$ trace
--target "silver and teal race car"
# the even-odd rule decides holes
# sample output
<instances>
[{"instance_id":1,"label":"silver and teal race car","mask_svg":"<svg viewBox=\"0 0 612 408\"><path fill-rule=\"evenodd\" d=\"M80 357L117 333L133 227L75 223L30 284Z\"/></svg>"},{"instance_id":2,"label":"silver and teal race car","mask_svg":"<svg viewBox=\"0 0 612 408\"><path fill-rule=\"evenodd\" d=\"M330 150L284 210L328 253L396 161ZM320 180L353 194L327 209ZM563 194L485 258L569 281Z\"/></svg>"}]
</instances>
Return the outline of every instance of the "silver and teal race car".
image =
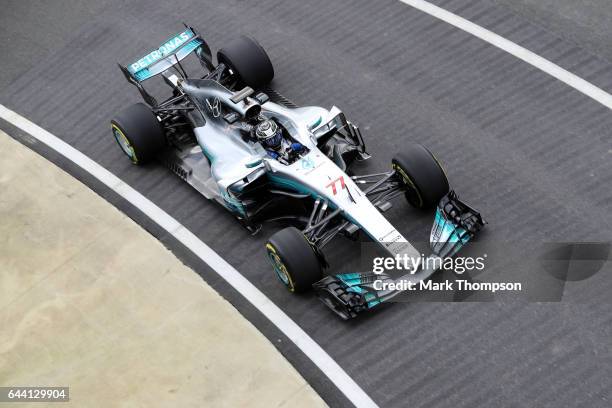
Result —
<instances>
[{"instance_id":1,"label":"silver and teal race car","mask_svg":"<svg viewBox=\"0 0 612 408\"><path fill-rule=\"evenodd\" d=\"M157 159L203 195L227 208L250 233L257 233L264 221L283 221L287 226L270 237L265 247L277 278L292 292L315 291L322 301L341 317L347 319L393 298L399 291L374 289L374 280L392 280L388 275L369 272L325 276L326 262L323 248L338 234L353 237L361 232L377 243L388 256L420 257L420 253L383 215L395 197L404 196L415 208L437 208L431 236L432 257L452 256L480 230L484 223L479 213L459 200L451 189L444 171L432 153L420 144L409 145L392 159L389 172L352 176L352 163L370 158L359 130L336 106L329 109L314 106L298 107L270 87L274 72L270 58L258 42L248 37L241 37L217 51L214 63L209 45L192 27L186 26L184 30L130 65L119 65L127 80L139 90L145 102L132 105L117 115L111 122L113 136L129 159L137 165ZM160 77L169 87L171 95L159 102L145 87L145 81ZM416 281L428 279L436 270L420 267L397 279ZM188 76L184 59L193 55L201 67L197 76Z\"/></svg>"}]
</instances>

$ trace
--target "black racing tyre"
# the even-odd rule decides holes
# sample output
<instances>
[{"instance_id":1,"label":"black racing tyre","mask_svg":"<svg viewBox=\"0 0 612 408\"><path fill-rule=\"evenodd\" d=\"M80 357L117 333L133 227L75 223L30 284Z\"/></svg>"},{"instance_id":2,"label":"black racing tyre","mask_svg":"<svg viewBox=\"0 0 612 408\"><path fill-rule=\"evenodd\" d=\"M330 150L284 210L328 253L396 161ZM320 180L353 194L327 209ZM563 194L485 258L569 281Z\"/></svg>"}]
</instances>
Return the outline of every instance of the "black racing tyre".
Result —
<instances>
[{"instance_id":1,"label":"black racing tyre","mask_svg":"<svg viewBox=\"0 0 612 408\"><path fill-rule=\"evenodd\" d=\"M274 76L274 71L273 66L268 55L262 46L255 40L246 36L241 36L217 52L217 59L218 63L225 63L244 84L255 89L261 88L271 82Z\"/></svg>"},{"instance_id":2,"label":"black racing tyre","mask_svg":"<svg viewBox=\"0 0 612 408\"><path fill-rule=\"evenodd\" d=\"M113 135L122 150L134 164L144 164L152 160L166 145L165 135L162 127L156 116L148 106L143 103L137 103L129 107L117 115L111 122Z\"/></svg>"},{"instance_id":3,"label":"black racing tyre","mask_svg":"<svg viewBox=\"0 0 612 408\"><path fill-rule=\"evenodd\" d=\"M268 257L274 268L276 274L280 281L292 292L304 292L310 289L315 282L319 281L322 277L321 265L318 257L314 250L301 231L294 227L288 227L279 231L270 237L266 245Z\"/></svg>"},{"instance_id":4,"label":"black racing tyre","mask_svg":"<svg viewBox=\"0 0 612 408\"><path fill-rule=\"evenodd\" d=\"M409 203L416 208L431 208L436 206L439 202L441 198L449 192L449 184L445 172L436 158L428 149L419 144L411 144L400 153L395 156L392 161L393 168L399 176L402 181L407 185L406 197Z\"/></svg>"}]
</instances>

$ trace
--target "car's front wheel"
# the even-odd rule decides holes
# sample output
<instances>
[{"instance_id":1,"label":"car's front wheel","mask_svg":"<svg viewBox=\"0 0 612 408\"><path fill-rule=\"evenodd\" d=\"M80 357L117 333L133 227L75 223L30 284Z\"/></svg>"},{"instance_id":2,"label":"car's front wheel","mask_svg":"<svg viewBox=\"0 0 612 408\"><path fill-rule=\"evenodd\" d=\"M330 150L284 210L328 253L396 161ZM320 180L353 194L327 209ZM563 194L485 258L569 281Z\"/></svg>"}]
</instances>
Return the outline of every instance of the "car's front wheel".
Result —
<instances>
[{"instance_id":1,"label":"car's front wheel","mask_svg":"<svg viewBox=\"0 0 612 408\"><path fill-rule=\"evenodd\" d=\"M270 237L266 245L267 254L277 276L282 283L292 292L304 292L310 289L314 283L320 280L322 276L321 264L317 255L314 249L301 231L294 227L288 227L279 231Z\"/></svg>"},{"instance_id":2,"label":"car's front wheel","mask_svg":"<svg viewBox=\"0 0 612 408\"><path fill-rule=\"evenodd\" d=\"M412 144L399 153L393 158L392 163L393 168L406 187L406 197L409 203L416 208L431 208L436 206L442 197L446 195L449 191L449 183L443 169L433 154L426 148L419 144Z\"/></svg>"}]
</instances>

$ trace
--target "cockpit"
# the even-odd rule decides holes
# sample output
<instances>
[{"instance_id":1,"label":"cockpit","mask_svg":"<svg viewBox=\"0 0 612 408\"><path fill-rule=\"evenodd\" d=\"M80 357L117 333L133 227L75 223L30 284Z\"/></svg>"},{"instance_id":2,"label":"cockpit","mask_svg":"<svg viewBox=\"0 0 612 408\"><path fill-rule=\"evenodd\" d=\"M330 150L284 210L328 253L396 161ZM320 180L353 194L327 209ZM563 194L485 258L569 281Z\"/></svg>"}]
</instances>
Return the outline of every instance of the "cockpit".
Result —
<instances>
[{"instance_id":1,"label":"cockpit","mask_svg":"<svg viewBox=\"0 0 612 408\"><path fill-rule=\"evenodd\" d=\"M305 146L293 139L287 130L273 118L258 117L258 122L254 125L251 131L252 138L260 143L270 157L282 163L287 165L291 164L308 152L308 150Z\"/></svg>"},{"instance_id":2,"label":"cockpit","mask_svg":"<svg viewBox=\"0 0 612 408\"><path fill-rule=\"evenodd\" d=\"M291 164L301 157L309 152L308 148L293 138L290 131L276 118L261 113L261 104L268 100L266 94L258 94L250 98L254 91L248 87L240 91L232 93L224 87L216 82L204 79L196 80L191 79L182 81L181 85L182 89L195 103L199 109L192 114L202 113L205 123L194 123L194 127L204 126L206 122L218 129L219 133L227 132L227 125L234 131L238 131L242 136L244 142L260 144L266 152L267 156L285 165ZM207 145L210 143L202 142Z\"/></svg>"}]
</instances>

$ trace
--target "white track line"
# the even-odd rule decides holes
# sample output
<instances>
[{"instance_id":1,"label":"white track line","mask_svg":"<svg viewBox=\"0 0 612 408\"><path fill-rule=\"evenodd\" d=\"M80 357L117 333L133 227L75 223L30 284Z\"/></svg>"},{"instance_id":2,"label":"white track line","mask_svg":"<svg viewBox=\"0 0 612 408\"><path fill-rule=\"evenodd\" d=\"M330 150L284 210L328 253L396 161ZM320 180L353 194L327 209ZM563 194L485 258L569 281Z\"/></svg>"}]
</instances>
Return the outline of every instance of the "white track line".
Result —
<instances>
[{"instance_id":1,"label":"white track line","mask_svg":"<svg viewBox=\"0 0 612 408\"><path fill-rule=\"evenodd\" d=\"M612 110L612 95L583 79L557 65L550 61L507 39L444 9L423 0L399 0L402 2L471 34L503 50L541 70L563 82Z\"/></svg>"},{"instance_id":2,"label":"white track line","mask_svg":"<svg viewBox=\"0 0 612 408\"><path fill-rule=\"evenodd\" d=\"M278 307L249 281L201 240L175 219L141 194L110 172L82 153L52 134L11 110L0 104L0 117L48 146L79 166L132 204L188 248L224 279L266 317L294 343L338 388L356 407L378 407L375 403L343 369L305 332Z\"/></svg>"}]
</instances>

